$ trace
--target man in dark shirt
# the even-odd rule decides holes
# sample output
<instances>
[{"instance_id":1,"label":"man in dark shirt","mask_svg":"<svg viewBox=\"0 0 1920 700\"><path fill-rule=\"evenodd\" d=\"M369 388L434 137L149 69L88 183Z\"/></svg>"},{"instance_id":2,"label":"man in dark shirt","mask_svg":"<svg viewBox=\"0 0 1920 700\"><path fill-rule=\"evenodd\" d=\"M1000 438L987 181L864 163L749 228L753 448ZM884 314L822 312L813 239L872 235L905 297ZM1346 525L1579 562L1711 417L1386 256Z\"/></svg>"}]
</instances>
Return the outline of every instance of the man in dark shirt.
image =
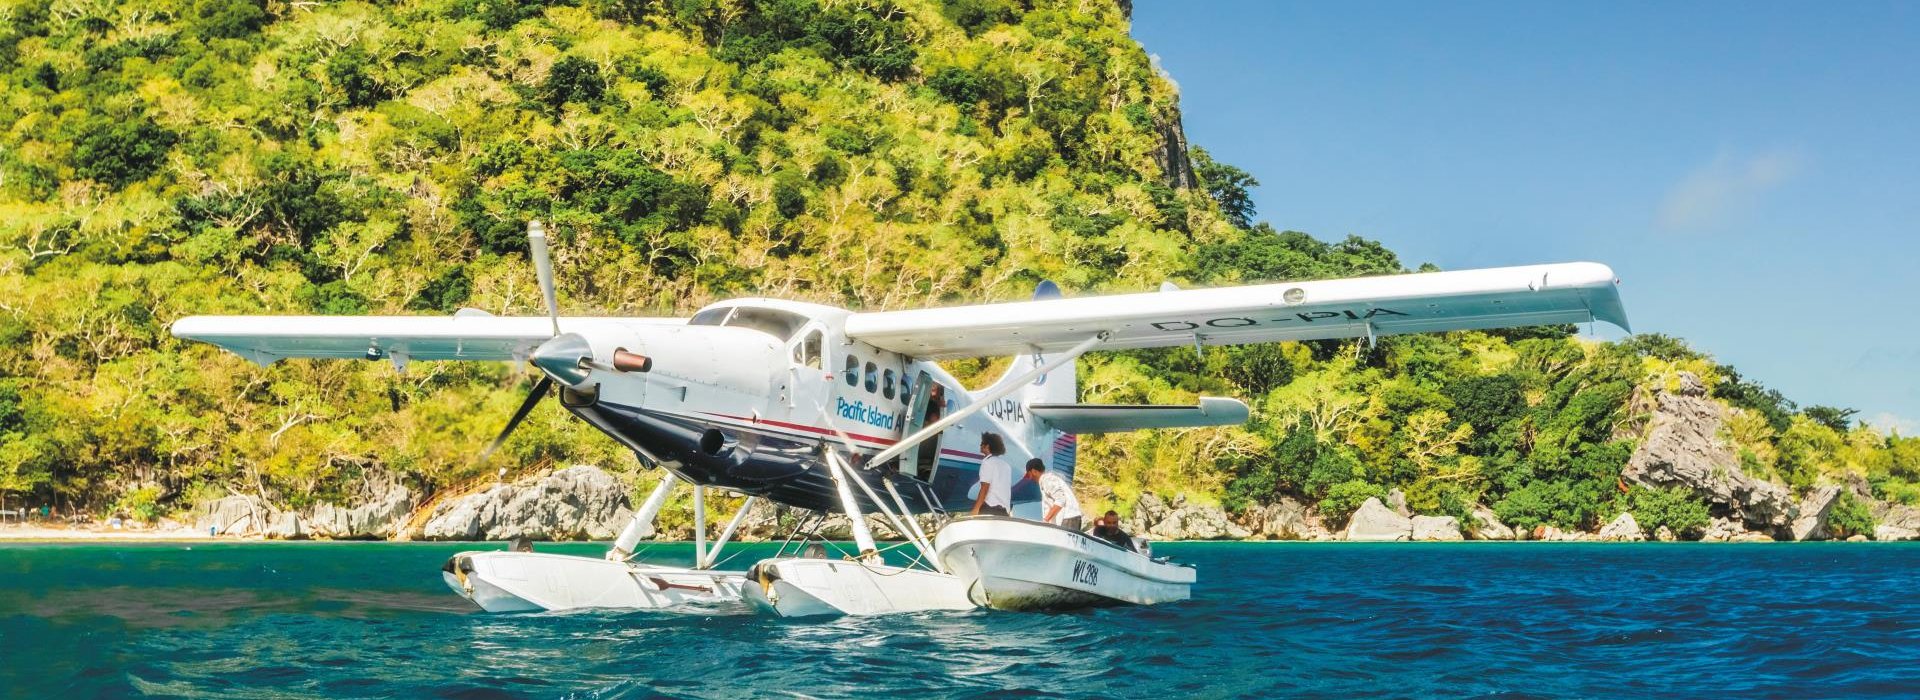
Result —
<instances>
[{"instance_id":1,"label":"man in dark shirt","mask_svg":"<svg viewBox=\"0 0 1920 700\"><path fill-rule=\"evenodd\" d=\"M1110 509L1096 523L1090 534L1095 537L1105 540L1130 551L1133 549L1132 537L1118 527L1118 515L1116 511Z\"/></svg>"}]
</instances>

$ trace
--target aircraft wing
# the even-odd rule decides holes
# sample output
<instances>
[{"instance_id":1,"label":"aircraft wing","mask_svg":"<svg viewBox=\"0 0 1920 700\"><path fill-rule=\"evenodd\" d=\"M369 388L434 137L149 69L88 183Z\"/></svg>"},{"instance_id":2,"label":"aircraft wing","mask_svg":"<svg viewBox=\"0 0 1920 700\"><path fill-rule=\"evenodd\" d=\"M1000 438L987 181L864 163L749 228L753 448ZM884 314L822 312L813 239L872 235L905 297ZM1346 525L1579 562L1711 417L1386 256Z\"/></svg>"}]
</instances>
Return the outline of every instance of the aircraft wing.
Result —
<instances>
[{"instance_id":1,"label":"aircraft wing","mask_svg":"<svg viewBox=\"0 0 1920 700\"><path fill-rule=\"evenodd\" d=\"M854 313L845 321L848 336L886 350L933 359L1003 355L1064 350L1102 331L1110 334L1102 350L1365 337L1411 333L1573 323L1600 320L1629 329L1613 270L1601 263L1582 262L1344 279L1027 301L916 310Z\"/></svg>"},{"instance_id":2,"label":"aircraft wing","mask_svg":"<svg viewBox=\"0 0 1920 700\"><path fill-rule=\"evenodd\" d=\"M1231 398L1201 397L1197 405L1049 404L1033 404L1026 407L1030 413L1055 428L1064 432L1080 434L1107 433L1160 428L1196 427L1243 424L1249 419L1250 411L1245 403Z\"/></svg>"},{"instance_id":3,"label":"aircraft wing","mask_svg":"<svg viewBox=\"0 0 1920 700\"><path fill-rule=\"evenodd\" d=\"M523 358L554 335L552 322L546 317L498 317L475 311L464 311L451 317L405 316L196 316L178 319L170 328L175 337L217 345L265 366L282 358L327 358L375 359L399 356L405 360L514 360ZM562 317L559 321L562 332L605 323L682 325L685 319Z\"/></svg>"}]
</instances>

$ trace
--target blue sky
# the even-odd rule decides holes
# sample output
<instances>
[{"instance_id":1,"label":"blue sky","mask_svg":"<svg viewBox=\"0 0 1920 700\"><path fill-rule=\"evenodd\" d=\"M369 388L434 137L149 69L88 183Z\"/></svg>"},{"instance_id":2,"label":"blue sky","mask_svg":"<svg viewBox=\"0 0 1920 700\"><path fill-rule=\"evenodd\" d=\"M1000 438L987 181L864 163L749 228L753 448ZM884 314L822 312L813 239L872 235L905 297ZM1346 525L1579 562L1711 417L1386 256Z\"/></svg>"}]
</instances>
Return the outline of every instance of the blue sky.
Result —
<instances>
[{"instance_id":1,"label":"blue sky","mask_svg":"<svg viewBox=\"0 0 1920 700\"><path fill-rule=\"evenodd\" d=\"M1258 177L1259 218L1326 239L1356 234L1384 241L1411 267L1428 261L1450 269L1573 260L1605 261L1617 271L1635 331L1676 335L1801 403L1855 407L1868 422L1920 433L1920 68L1920 3L1848 3L1190 2L1138 0L1132 33L1180 86L1188 140Z\"/></svg>"}]
</instances>

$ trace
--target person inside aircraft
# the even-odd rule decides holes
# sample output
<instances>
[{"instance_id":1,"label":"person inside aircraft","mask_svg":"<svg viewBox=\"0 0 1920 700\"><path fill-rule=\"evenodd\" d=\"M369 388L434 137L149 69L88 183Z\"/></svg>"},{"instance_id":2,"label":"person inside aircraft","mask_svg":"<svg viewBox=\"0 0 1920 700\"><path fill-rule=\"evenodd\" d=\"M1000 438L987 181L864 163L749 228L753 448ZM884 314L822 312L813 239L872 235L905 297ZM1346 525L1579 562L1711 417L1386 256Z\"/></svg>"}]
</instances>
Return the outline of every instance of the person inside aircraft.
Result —
<instances>
[{"instance_id":1,"label":"person inside aircraft","mask_svg":"<svg viewBox=\"0 0 1920 700\"><path fill-rule=\"evenodd\" d=\"M1041 459L1033 458L1026 463L1025 479L1036 481L1041 493L1042 521L1079 531L1082 524L1082 512L1072 488L1060 475L1047 472L1045 464Z\"/></svg>"},{"instance_id":2,"label":"person inside aircraft","mask_svg":"<svg viewBox=\"0 0 1920 700\"><path fill-rule=\"evenodd\" d=\"M1002 457L1006 451L1002 436L993 432L984 432L981 437L980 447L983 458L979 470L978 492L975 503L971 511L971 515L1010 515L1012 482L1012 468Z\"/></svg>"}]
</instances>

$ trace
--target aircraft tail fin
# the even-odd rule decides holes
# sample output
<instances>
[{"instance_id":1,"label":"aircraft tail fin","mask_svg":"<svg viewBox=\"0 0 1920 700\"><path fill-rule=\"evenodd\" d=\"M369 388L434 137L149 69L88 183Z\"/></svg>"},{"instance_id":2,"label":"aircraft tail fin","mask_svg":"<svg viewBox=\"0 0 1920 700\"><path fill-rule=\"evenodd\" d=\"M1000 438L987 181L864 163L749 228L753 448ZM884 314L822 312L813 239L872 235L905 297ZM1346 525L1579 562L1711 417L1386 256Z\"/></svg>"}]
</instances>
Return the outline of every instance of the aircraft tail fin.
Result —
<instances>
[{"instance_id":1,"label":"aircraft tail fin","mask_svg":"<svg viewBox=\"0 0 1920 700\"><path fill-rule=\"evenodd\" d=\"M1025 442L1033 456L1046 460L1050 469L1071 481L1076 461L1077 439L1073 434L1060 432L1035 416L1029 416L1027 424L1033 431L1028 435L1013 435L1007 437ZM1071 404L1078 400L1076 362L1069 362L1035 379L1008 397L1007 401L1024 413L1030 405ZM1048 361L1051 357L1045 353L1031 352L1015 356L1004 374L986 391L1001 388ZM1051 281L1043 281L1037 286L1034 296L1036 300L1059 298L1063 296L1058 285Z\"/></svg>"}]
</instances>

